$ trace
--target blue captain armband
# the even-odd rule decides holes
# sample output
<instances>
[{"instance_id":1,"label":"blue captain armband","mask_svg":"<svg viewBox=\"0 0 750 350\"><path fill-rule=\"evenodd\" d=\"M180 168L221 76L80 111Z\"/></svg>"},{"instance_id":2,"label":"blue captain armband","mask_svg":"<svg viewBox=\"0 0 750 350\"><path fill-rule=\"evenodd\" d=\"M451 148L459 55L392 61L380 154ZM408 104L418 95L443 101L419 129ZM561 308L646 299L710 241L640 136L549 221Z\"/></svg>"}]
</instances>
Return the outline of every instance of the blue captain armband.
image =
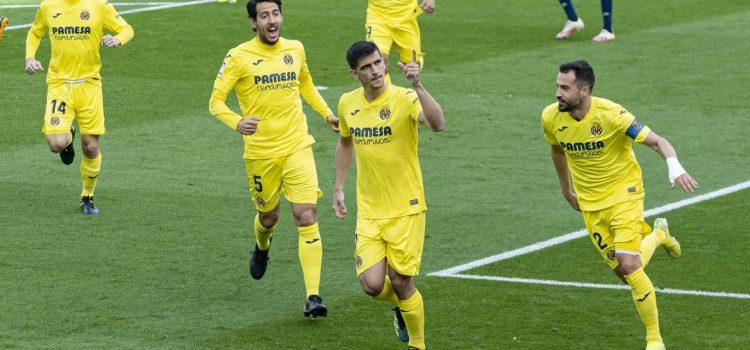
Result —
<instances>
[{"instance_id":1,"label":"blue captain armband","mask_svg":"<svg viewBox=\"0 0 750 350\"><path fill-rule=\"evenodd\" d=\"M626 131L626 135L630 137L631 139L635 140L638 135L645 127L641 122L636 119L634 119L634 120L631 125L630 125Z\"/></svg>"}]
</instances>

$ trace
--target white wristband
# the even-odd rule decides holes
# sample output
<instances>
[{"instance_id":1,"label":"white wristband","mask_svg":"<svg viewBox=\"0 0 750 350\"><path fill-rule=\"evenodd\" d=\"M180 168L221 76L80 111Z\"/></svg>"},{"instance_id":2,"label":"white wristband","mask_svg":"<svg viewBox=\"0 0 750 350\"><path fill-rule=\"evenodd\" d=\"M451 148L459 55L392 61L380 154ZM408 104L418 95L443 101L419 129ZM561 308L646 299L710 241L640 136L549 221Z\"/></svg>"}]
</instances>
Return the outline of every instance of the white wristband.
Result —
<instances>
[{"instance_id":1,"label":"white wristband","mask_svg":"<svg viewBox=\"0 0 750 350\"><path fill-rule=\"evenodd\" d=\"M682 166L676 157L670 157L666 159L669 175L669 179L670 183L674 183L675 179L680 176L686 173L685 169Z\"/></svg>"}]
</instances>

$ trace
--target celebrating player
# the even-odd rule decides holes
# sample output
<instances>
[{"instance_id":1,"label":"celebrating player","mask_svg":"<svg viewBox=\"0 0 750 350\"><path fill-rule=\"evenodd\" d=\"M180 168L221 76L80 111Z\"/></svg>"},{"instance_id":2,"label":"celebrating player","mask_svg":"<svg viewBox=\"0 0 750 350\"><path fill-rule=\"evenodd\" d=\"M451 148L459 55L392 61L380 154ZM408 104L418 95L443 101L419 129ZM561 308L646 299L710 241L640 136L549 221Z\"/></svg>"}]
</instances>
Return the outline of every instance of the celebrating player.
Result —
<instances>
[{"instance_id":1,"label":"celebrating player","mask_svg":"<svg viewBox=\"0 0 750 350\"><path fill-rule=\"evenodd\" d=\"M557 102L544 109L542 116L544 137L551 146L551 155L564 197L574 209L581 212L591 240L596 248L618 277L631 287L632 297L647 332L647 350L665 349L659 328L656 298L653 284L644 271L656 248L662 244L673 258L679 258L681 254L680 244L670 233L666 218L656 218L653 231L644 220L643 204L644 194L641 170L633 152L631 140L647 145L665 158L672 187L677 183L686 192L694 192L698 184L682 167L671 144L644 125L620 105L591 95L595 80L593 69L585 60L561 64L557 78ZM575 194L570 187L570 174L572 176Z\"/></svg>"},{"instance_id":2,"label":"celebrating player","mask_svg":"<svg viewBox=\"0 0 750 350\"><path fill-rule=\"evenodd\" d=\"M584 24L582 20L578 17L573 5L572 0L559 0L568 18L564 27L556 36L557 39L566 39L576 32L583 30ZM610 41L615 39L615 35L612 28L612 18L613 0L601 0L601 8L603 19L603 28L601 32L592 39L595 42L603 42Z\"/></svg>"},{"instance_id":3,"label":"celebrating player","mask_svg":"<svg viewBox=\"0 0 750 350\"><path fill-rule=\"evenodd\" d=\"M400 340L409 342L409 349L425 349L424 334L424 309L421 293L414 287L414 278L419 272L425 232L425 213L426 209L421 172L418 156L418 124L422 124L434 131L441 131L446 124L441 107L421 84L417 52L413 50L410 64L398 63L414 89L407 89L391 85L383 79L388 68L377 46L371 42L361 41L352 45L346 53L351 75L362 83L362 87L343 95L340 100L338 110L341 120L340 139L336 148L334 193L332 209L337 217L345 218L348 213L344 199L344 185L354 153L357 161L357 212L355 261L356 268L363 291L369 295L396 305L396 329Z\"/></svg>"},{"instance_id":4,"label":"celebrating player","mask_svg":"<svg viewBox=\"0 0 750 350\"><path fill-rule=\"evenodd\" d=\"M84 214L98 215L99 211L94 204L93 197L102 162L102 155L99 148L100 135L105 134L102 88L100 72L101 65L99 45L113 48L126 44L134 37L133 28L120 16L112 5L107 0L46 0L41 3L27 36L25 70L29 75L44 70L42 65L35 57L42 38L48 31L50 39L52 55L46 80L48 88L43 129L49 148L53 153L59 153L63 163L68 165L73 162L75 154L73 143L75 132L73 121L77 119L81 135L81 142L84 156L80 166L83 186L81 197L81 207ZM117 35L103 35L104 29Z\"/></svg>"},{"instance_id":5,"label":"celebrating player","mask_svg":"<svg viewBox=\"0 0 750 350\"><path fill-rule=\"evenodd\" d=\"M253 200L258 213L254 218L255 247L250 258L250 272L254 279L262 278L266 270L273 229L279 218L279 200L282 192L290 203L299 235L299 258L302 266L307 295L304 311L306 317L327 316L327 309L319 295L319 289L322 259L322 244L316 216L316 202L322 194L319 189L315 163L311 146L315 141L308 131L307 121L302 109L300 94L324 119L334 131L338 131L338 121L316 89L309 71L303 46L299 41L287 40L279 35L284 20L280 0L251 0L247 5L250 23L257 36L229 51L219 71L210 100L210 112L228 126L243 135L245 163ZM232 89L236 89L242 116L229 109L225 103L227 96Z\"/></svg>"},{"instance_id":6,"label":"celebrating player","mask_svg":"<svg viewBox=\"0 0 750 350\"><path fill-rule=\"evenodd\" d=\"M421 50L421 37L417 18L423 11L431 15L435 9L435 0L423 0L420 6L416 0L368 0L366 23L366 40L375 43L380 50L387 66L391 46L394 44L402 62L406 63L411 56L412 50L416 50L420 65L424 64L424 54ZM386 70L386 82L390 82L390 78Z\"/></svg>"}]
</instances>

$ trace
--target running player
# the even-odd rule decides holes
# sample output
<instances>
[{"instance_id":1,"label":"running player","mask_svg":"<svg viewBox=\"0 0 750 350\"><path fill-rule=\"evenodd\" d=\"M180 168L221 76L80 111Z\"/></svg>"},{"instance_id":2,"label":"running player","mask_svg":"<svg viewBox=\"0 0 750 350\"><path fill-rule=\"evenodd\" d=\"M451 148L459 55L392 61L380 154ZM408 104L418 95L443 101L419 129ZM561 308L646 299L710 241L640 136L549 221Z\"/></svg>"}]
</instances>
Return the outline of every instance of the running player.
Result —
<instances>
[{"instance_id":1,"label":"running player","mask_svg":"<svg viewBox=\"0 0 750 350\"><path fill-rule=\"evenodd\" d=\"M46 80L48 88L43 129L49 148L53 153L59 153L63 163L68 165L73 162L75 154L73 143L75 132L73 121L77 120L84 155L80 167L82 180L81 207L84 214L98 215L99 211L94 204L93 197L102 162L102 155L99 148L100 136L105 133L102 87L100 72L101 64L99 46L118 47L130 41L134 35L133 29L117 12L110 2L103 0L46 0L41 3L27 36L25 70L29 75L43 70L43 66L35 57L42 38L47 33L50 37L52 55ZM117 35L104 35L105 30Z\"/></svg>"},{"instance_id":2,"label":"running player","mask_svg":"<svg viewBox=\"0 0 750 350\"><path fill-rule=\"evenodd\" d=\"M422 124L433 131L442 131L446 124L441 107L422 85L417 52L413 49L411 62L407 64L399 62L399 66L414 88L408 89L391 85L384 80L386 65L378 47L371 42L361 41L352 45L346 54L351 75L362 83L362 87L343 95L337 108L341 119L341 136L336 151L336 170L332 208L337 217L345 218L348 213L344 199L344 184L351 165L352 155L356 153L357 167L357 211L355 264L361 287L365 293L377 299L389 302L397 307L395 321L398 336L401 341L408 341L410 349L425 349L424 332L424 308L421 293L415 288L414 277L419 273L425 232L426 207L418 151L418 125Z\"/></svg>"},{"instance_id":3,"label":"running player","mask_svg":"<svg viewBox=\"0 0 750 350\"><path fill-rule=\"evenodd\" d=\"M319 289L322 259L322 244L316 215L317 201L323 193L319 190L315 163L311 146L315 141L309 133L306 117L303 112L300 94L334 131L338 131L338 121L314 86L307 64L306 54L302 44L298 41L281 38L280 31L284 21L280 0L251 0L247 5L250 23L257 36L229 51L219 71L210 100L210 113L244 137L244 156L248 179L257 212L254 221L256 244L250 258L250 272L254 279L261 279L266 271L272 233L279 218L281 193L291 202L292 211L299 234L299 257L303 272L307 295L304 311L306 317L327 316L327 309L319 295ZM231 90L236 90L242 116L227 108L226 99Z\"/></svg>"},{"instance_id":4,"label":"running player","mask_svg":"<svg viewBox=\"0 0 750 350\"><path fill-rule=\"evenodd\" d=\"M557 78L557 102L543 109L542 124L546 141L551 144L551 155L561 187L563 196L574 209L581 212L592 243L620 279L630 286L633 300L646 330L647 350L665 349L660 332L654 286L644 270L657 247L663 245L673 258L681 257L680 243L670 234L666 218L655 219L653 231L645 221L643 208L644 192L641 170L632 148L632 141L647 145L665 158L672 187L677 183L686 192L694 192L698 184L682 167L671 144L640 122L623 107L611 101L591 96L595 80L593 69L585 60L561 64ZM572 174L574 193L569 182Z\"/></svg>"}]
</instances>

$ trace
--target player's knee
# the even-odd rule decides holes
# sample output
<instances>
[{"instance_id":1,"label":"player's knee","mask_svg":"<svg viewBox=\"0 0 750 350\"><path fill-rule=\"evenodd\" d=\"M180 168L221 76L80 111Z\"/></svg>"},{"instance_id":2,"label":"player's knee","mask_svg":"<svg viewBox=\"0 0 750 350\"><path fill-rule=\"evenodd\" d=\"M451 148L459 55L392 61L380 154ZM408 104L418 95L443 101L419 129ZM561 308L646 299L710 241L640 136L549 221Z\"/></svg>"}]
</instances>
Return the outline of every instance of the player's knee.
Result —
<instances>
[{"instance_id":1,"label":"player's knee","mask_svg":"<svg viewBox=\"0 0 750 350\"><path fill-rule=\"evenodd\" d=\"M48 140L48 145L51 152L58 153L62 152L67 146L67 144L60 142L49 142Z\"/></svg>"},{"instance_id":2,"label":"player's knee","mask_svg":"<svg viewBox=\"0 0 750 350\"><path fill-rule=\"evenodd\" d=\"M82 145L82 149L85 156L90 159L96 158L98 156L99 152L98 144L97 143L91 144L93 143L85 143Z\"/></svg>"},{"instance_id":3,"label":"player's knee","mask_svg":"<svg viewBox=\"0 0 750 350\"><path fill-rule=\"evenodd\" d=\"M622 276L623 280L625 275L629 275L633 273L641 267L640 261L626 260L625 261L621 261L618 268L619 270L618 276Z\"/></svg>"},{"instance_id":4,"label":"player's knee","mask_svg":"<svg viewBox=\"0 0 750 350\"><path fill-rule=\"evenodd\" d=\"M408 276L399 276L399 277L391 279L391 285L395 292L399 295L407 294L413 287L412 278Z\"/></svg>"},{"instance_id":5,"label":"player's knee","mask_svg":"<svg viewBox=\"0 0 750 350\"><path fill-rule=\"evenodd\" d=\"M315 208L305 208L305 209L298 211L294 213L296 223L298 227L303 227L312 225L316 223L317 221L316 211Z\"/></svg>"},{"instance_id":6,"label":"player's knee","mask_svg":"<svg viewBox=\"0 0 750 350\"><path fill-rule=\"evenodd\" d=\"M384 281L375 281L372 279L360 278L360 284L362 289L364 293L372 297L378 296L382 291L384 285Z\"/></svg>"},{"instance_id":7,"label":"player's knee","mask_svg":"<svg viewBox=\"0 0 750 350\"><path fill-rule=\"evenodd\" d=\"M277 211L271 211L273 212L259 213L259 220L262 226L266 227L267 228L273 227L278 222L279 218L279 212Z\"/></svg>"}]
</instances>

